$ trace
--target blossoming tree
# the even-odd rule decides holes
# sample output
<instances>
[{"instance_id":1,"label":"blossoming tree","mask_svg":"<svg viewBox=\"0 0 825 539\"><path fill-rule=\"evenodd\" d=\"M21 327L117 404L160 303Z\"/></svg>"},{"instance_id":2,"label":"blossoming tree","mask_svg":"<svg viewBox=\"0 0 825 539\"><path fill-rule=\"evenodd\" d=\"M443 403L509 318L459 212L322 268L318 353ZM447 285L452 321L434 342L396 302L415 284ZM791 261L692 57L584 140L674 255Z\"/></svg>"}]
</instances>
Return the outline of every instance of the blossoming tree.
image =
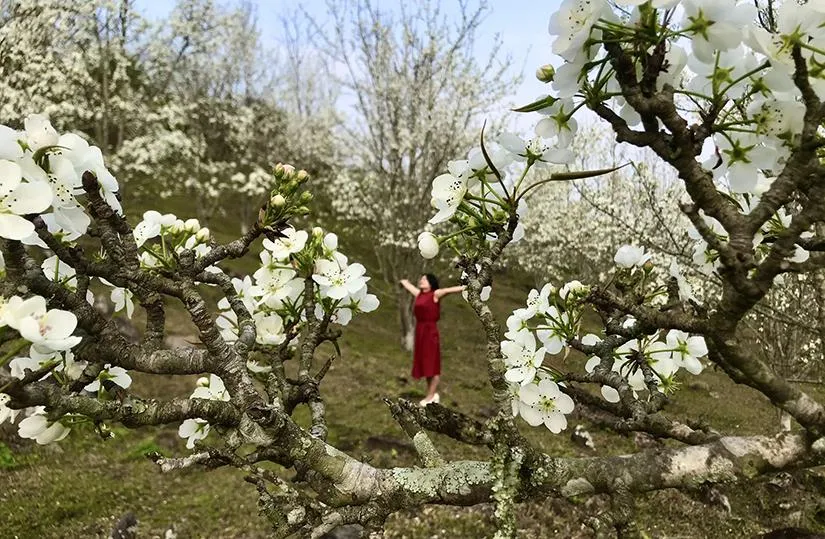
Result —
<instances>
[{"instance_id":1,"label":"blossoming tree","mask_svg":"<svg viewBox=\"0 0 825 539\"><path fill-rule=\"evenodd\" d=\"M429 183L455 153L466 151L473 145L483 118L507 93L509 84L506 62L495 43L482 66L473 59L482 23L489 14L487 2L461 2L454 21L448 20L439 2L411 4L393 12L369 0L328 2L332 31L323 31L320 26L315 34L318 49L326 52L344 71L341 82L346 96L353 102L354 126L345 131L341 143L350 153L349 167L338 171L332 206L356 234L370 233L381 273L386 282L393 283L422 272L424 262L414 253L414 233L429 210ZM396 286L402 344L412 350L414 320L408 293ZM458 107L455 103L472 103L472 107Z\"/></svg>"},{"instance_id":2,"label":"blossoming tree","mask_svg":"<svg viewBox=\"0 0 825 539\"><path fill-rule=\"evenodd\" d=\"M571 146L575 156L569 165L574 171L633 163L609 174L598 177L550 184L543 187L540 196L531 198L529 211L521 221L525 228L525 240L516 244L505 253L505 260L517 260L519 265L537 278L555 280L573 277L594 282L609 278L617 244L628 243L644 246L664 262L674 258L691 269L692 241L687 232L688 219L679 211L678 202L685 192L674 173L667 170L668 165L659 161L650 153L615 144L611 131L599 125L579 130ZM544 170L531 170L528 180L541 179ZM591 225L582 227L584 221Z\"/></svg>"},{"instance_id":3,"label":"blossoming tree","mask_svg":"<svg viewBox=\"0 0 825 539\"><path fill-rule=\"evenodd\" d=\"M43 444L61 441L78 424L139 426L175 423L193 453L185 458L155 458L161 470L224 466L240 468L257 487L260 508L280 538L295 534L317 537L342 523L358 523L377 533L390 513L425 504L471 505L493 501L498 538L516 536L515 505L525 499L603 495L613 499L612 510L587 522L595 528L609 527L623 537L640 536L634 517L634 497L649 491L746 480L777 470L821 465L825 459L825 411L821 402L775 373L766 359L752 353L739 325L787 273L807 273L824 265L818 224L825 220L821 126L825 111L825 8L785 2L766 18L739 0L621 0L618 11L604 0L566 0L550 21L554 52L565 60L552 76L554 93L522 109L544 114L529 141L510 133L488 138L464 160L452 161L432 185L435 231L419 235L421 254L432 258L445 248L457 250L470 303L481 321L496 414L484 423L440 404L420 408L402 399L386 399L391 413L412 440L422 466L379 468L329 445L322 384L329 365L314 357L320 343L336 341L352 316L378 307L362 267L339 252L336 237L319 229L297 230L289 222L305 212L306 172L276 165L268 198L246 234L220 245L199 222L149 210L133 229L124 217L115 182L98 149L73 134L59 135L44 117L28 116L23 132L0 126L0 239L5 271L0 309L4 340L14 339L20 355L0 377L0 420L17 421L19 435ZM576 111L586 107L609 123L619 142L648 148L675 170L688 195L680 207L693 225L699 254L721 282L718 294L698 299L677 264L663 265L638 245L616 245L614 277L606 284L549 283L531 292L502 328L485 302L492 284L492 267L522 231L518 220L543 184L605 174L613 169L529 174L534 168L571 161ZM795 433L730 436L686 418L673 418L662 411L683 377L700 373L708 360L736 382L750 386L799 424ZM664 447L621 457L564 457L542 453L522 436L518 421L560 433L575 408L590 409L618 432L643 432L672 442ZM147 400L130 393L131 373L202 375L189 399ZM114 325L88 304L91 285L109 287L112 301L129 316L138 303L146 315L141 342L129 343ZM197 329L202 348L164 349L165 298L180 303ZM446 461L427 432L437 432L490 450L490 459ZM220 266L229 259L243 256L261 236L260 267L246 279L228 277ZM311 425L302 428L291 415L300 403L310 407ZM270 463L297 470L300 482L289 483L271 469ZM217 287L223 297L212 309L204 287ZM570 353L563 366L550 367L547 355ZM205 446L199 442L215 433L221 442ZM297 377L287 377L285 364L296 364Z\"/></svg>"},{"instance_id":4,"label":"blossoming tree","mask_svg":"<svg viewBox=\"0 0 825 539\"><path fill-rule=\"evenodd\" d=\"M107 161L130 197L185 197L197 203L197 213L203 220L219 211L234 211L245 224L258 209L248 201L262 197L271 178L269 167L277 161L299 156L311 161L310 170L321 170L317 163L331 160L331 137L314 131L329 131L336 121L317 112L310 122L285 110L300 89L281 85L284 74L295 68L272 60L270 52L263 45L252 5L224 6L211 0L182 0L175 2L166 19L154 20L145 16L133 0L48 1L8 0L0 8L0 123L21 128L20 121L30 113L45 113L56 127L84 134L107 155Z\"/></svg>"}]
</instances>

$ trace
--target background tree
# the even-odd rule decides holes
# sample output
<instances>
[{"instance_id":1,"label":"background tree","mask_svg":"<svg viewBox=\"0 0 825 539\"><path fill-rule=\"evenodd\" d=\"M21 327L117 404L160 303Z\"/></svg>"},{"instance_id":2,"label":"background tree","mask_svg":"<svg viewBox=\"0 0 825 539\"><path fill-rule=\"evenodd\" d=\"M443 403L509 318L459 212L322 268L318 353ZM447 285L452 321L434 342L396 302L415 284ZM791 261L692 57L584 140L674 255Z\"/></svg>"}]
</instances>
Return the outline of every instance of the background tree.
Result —
<instances>
[{"instance_id":1,"label":"background tree","mask_svg":"<svg viewBox=\"0 0 825 539\"><path fill-rule=\"evenodd\" d=\"M295 66L279 61L262 43L254 6L248 2L224 6L210 0L180 0L165 20L149 21L136 9L134 0L104 0L88 2L32 2L16 0L2 3L0 35L0 65L4 75L0 90L3 100L3 121L18 128L20 119L31 112L46 113L58 127L70 126L111 156L112 168L135 197L184 197L198 206L198 216L204 221L225 208L235 208L244 224L257 211L271 178L271 168L276 162L298 156L319 164L330 163L331 137L325 134L334 122L328 108L311 117L307 112L321 101L307 101L310 91L299 97L282 83ZM303 114L293 116L286 108L300 98Z\"/></svg>"},{"instance_id":2,"label":"background tree","mask_svg":"<svg viewBox=\"0 0 825 539\"><path fill-rule=\"evenodd\" d=\"M572 144L575 156L570 166L574 171L626 165L621 169L597 178L549 184L533 196L524 222L526 236L523 242L514 245L508 256L540 280L565 280L575 277L594 282L604 280L614 266L615 244L623 242L634 243L656 253L661 262L676 258L681 265L692 261L692 241L687 235L688 220L678 209L678 202L686 194L674 174L647 152L634 151L615 144L612 134L599 124L580 130ZM547 175L546 171L532 171L530 179L539 180ZM592 223L587 227L581 227L582 223Z\"/></svg>"},{"instance_id":3,"label":"background tree","mask_svg":"<svg viewBox=\"0 0 825 539\"><path fill-rule=\"evenodd\" d=\"M327 177L333 169L339 168L340 151L336 144L343 118L338 106L341 90L338 79L332 74L334 67L325 53L308 45L313 41L314 26L312 22L299 11L283 14L279 19L281 30L278 36L278 51L276 55L277 75L272 81L274 97L279 106L287 114L286 139L302 141L291 149L296 161L310 163L313 169L307 169L315 176ZM332 194L330 190L318 194L322 196Z\"/></svg>"},{"instance_id":4,"label":"background tree","mask_svg":"<svg viewBox=\"0 0 825 539\"><path fill-rule=\"evenodd\" d=\"M270 170L273 164L288 155L284 115L270 96L274 74L270 69L269 51L262 45L253 5L246 3L226 8L210 0L186 0L178 3L165 26L159 29L159 42L164 43L157 64L164 67L157 74L158 100L151 130L132 141L121 162L127 177L141 178L144 185L154 194L162 184L168 196L183 196L196 203L199 218L205 222L222 207L236 207L245 221L257 210L266 185L272 181ZM156 170L164 170L164 177L158 177ZM233 196L240 192L243 199Z\"/></svg>"},{"instance_id":5,"label":"background tree","mask_svg":"<svg viewBox=\"0 0 825 539\"><path fill-rule=\"evenodd\" d=\"M451 160L468 151L479 133L483 121L513 87L515 80L507 75L507 60L499 54L499 43L492 44L488 59L480 65L474 55L478 31L489 11L486 3L459 2L456 20L448 21L438 1L401 6L397 12L381 11L374 2L341 0L328 2L329 28L315 24L314 45L329 55L329 62L335 66L355 121L343 130L342 148L347 148L347 158L334 185L334 208L352 224L352 230L374 239L375 253L383 278L391 283L420 274L423 267L412 242L430 211L429 182ZM412 308L406 293L399 288L393 292L398 302L402 341L409 350L412 346ZM462 103L473 103L470 107L458 106Z\"/></svg>"},{"instance_id":6,"label":"background tree","mask_svg":"<svg viewBox=\"0 0 825 539\"><path fill-rule=\"evenodd\" d=\"M132 0L105 0L86 2L33 2L15 0L3 3L0 49L4 75L1 92L3 97L5 122L12 123L29 113L45 113L53 116L58 125L70 125L92 137L108 155L117 152L125 140L140 128L141 119L147 112L146 88L138 54L146 40L147 22L136 11Z\"/></svg>"}]
</instances>

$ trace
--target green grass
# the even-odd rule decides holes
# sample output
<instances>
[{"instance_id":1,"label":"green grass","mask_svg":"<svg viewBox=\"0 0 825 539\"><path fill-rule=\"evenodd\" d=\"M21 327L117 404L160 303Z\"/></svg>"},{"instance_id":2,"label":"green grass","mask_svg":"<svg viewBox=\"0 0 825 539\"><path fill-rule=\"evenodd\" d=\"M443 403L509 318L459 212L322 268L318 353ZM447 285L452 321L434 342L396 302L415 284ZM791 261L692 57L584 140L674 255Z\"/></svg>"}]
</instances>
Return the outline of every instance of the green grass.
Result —
<instances>
[{"instance_id":1,"label":"green grass","mask_svg":"<svg viewBox=\"0 0 825 539\"><path fill-rule=\"evenodd\" d=\"M266 524L256 511L256 493L238 471L227 469L162 474L144 455L153 451L172 456L188 454L173 425L132 431L114 427L115 438L103 441L89 429L75 432L59 444L43 447L20 440L8 424L0 429L0 537L107 537L115 521L129 510L140 519L140 537L160 537L172 525L179 538L265 538ZM392 298L385 299L377 312L355 318L341 340L343 357L333 365L322 387L328 403L329 441L355 457L367 459L376 466L413 465L416 457L406 447L404 434L392 418L381 399L403 395L415 400L424 395L424 384L410 379L411 356L399 348L396 312ZM674 490L656 493L639 500L640 520L649 537L748 537L770 528L794 525L822 528L816 520L818 500L792 487L776 493L767 486L723 486L733 505L733 516ZM444 300L441 324L443 364L442 402L482 420L491 402L479 324L468 305L455 295ZM666 408L673 417L700 417L725 433L774 433L779 421L765 399L749 388L737 386L720 373L709 370L698 377L708 388L685 386ZM473 508L429 507L395 515L388 522L388 537L490 537L492 508L487 505ZM581 521L608 507L605 498L558 500L523 504L518 513L523 537L592 537ZM554 455L586 456L592 453L569 442L569 433L575 423L583 422L595 438L598 456L636 451L633 438L608 433L574 418L568 431L556 437L545 430L522 427L527 437L543 450ZM146 397L188 396L194 386L195 376L165 377L135 375L134 391ZM491 307L502 322L510 311L524 302L528 289L524 278L509 276L496 284ZM486 457L486 448L466 448L444 436L436 435L434 441L447 459ZM171 334L191 336L193 327L177 309L168 316ZM239 271L254 266L253 256L235 266ZM357 258L358 246L349 249L345 241L341 249ZM296 411L298 422L307 422L306 409ZM381 440L396 439L401 443L387 448ZM319 353L319 366L329 351L323 348ZM579 360L568 358L565 367ZM822 481L815 473L808 480Z\"/></svg>"},{"instance_id":2,"label":"green grass","mask_svg":"<svg viewBox=\"0 0 825 539\"><path fill-rule=\"evenodd\" d=\"M4 443L0 443L0 470L9 470L13 469L17 466L17 462L11 449Z\"/></svg>"}]
</instances>

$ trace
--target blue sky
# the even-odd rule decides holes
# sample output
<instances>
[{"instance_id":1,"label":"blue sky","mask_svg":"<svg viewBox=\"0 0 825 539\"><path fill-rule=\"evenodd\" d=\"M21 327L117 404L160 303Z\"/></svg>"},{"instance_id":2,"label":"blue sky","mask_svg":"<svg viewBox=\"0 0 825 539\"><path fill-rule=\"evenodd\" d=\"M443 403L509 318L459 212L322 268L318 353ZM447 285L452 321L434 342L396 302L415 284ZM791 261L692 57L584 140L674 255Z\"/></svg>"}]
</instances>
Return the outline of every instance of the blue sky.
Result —
<instances>
[{"instance_id":1,"label":"blue sky","mask_svg":"<svg viewBox=\"0 0 825 539\"><path fill-rule=\"evenodd\" d=\"M502 54L512 56L512 72L523 74L521 85L513 89L511 101L517 104L526 104L544 91L543 85L534 78L535 69L540 65L555 62L550 52L550 37L546 29L551 14L562 0L489 0L490 12L479 30L477 40L477 54L481 61L486 57L496 34L500 35L503 43ZM291 12L300 6L321 21L325 20L326 9L325 0L252 0L257 6L259 24L265 44L273 47L277 46L278 37L274 30L278 28L278 19L280 15ZM152 0L137 0L138 8L152 18L163 17L170 11L174 3L170 1ZM442 11L448 16L458 17L458 0L441 0ZM406 0L375 0L379 8L392 10Z\"/></svg>"}]
</instances>

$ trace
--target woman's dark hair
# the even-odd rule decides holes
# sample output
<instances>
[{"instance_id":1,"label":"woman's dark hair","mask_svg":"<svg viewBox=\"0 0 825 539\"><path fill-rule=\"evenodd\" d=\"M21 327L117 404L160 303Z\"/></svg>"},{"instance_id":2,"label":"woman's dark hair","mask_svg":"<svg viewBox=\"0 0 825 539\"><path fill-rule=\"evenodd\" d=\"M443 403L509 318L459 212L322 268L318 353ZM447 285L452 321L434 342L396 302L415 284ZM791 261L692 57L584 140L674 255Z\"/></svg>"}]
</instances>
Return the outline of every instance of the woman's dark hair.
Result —
<instances>
[{"instance_id":1,"label":"woman's dark hair","mask_svg":"<svg viewBox=\"0 0 825 539\"><path fill-rule=\"evenodd\" d=\"M439 288L439 284L438 280L435 275L431 274L432 273L428 273L424 275L430 285L431 290L435 291Z\"/></svg>"}]
</instances>

